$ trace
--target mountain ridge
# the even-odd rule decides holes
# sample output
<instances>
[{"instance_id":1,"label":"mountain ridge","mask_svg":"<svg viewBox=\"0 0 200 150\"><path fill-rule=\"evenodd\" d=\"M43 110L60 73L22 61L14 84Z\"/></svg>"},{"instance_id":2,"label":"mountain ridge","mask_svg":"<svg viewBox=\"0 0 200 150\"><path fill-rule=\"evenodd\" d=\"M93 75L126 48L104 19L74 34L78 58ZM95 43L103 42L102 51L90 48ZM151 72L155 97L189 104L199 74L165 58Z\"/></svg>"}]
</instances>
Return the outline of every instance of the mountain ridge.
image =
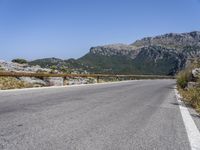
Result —
<instances>
[{"instance_id":1,"label":"mountain ridge","mask_svg":"<svg viewBox=\"0 0 200 150\"><path fill-rule=\"evenodd\" d=\"M54 58L54 60L45 62L43 67L49 67L48 64L53 64L58 66L58 68L61 66L66 66L70 69L85 70L92 73L100 73L123 74L151 74L170 75L174 75L180 70L184 68L193 58L200 57L200 31L192 31L194 32L182 33L170 33L152 37L146 37L142 39L136 41L130 44L113 44L101 46L91 47L89 52L85 55L77 59L69 60L62 60L56 59L56 63ZM29 63L31 64L40 64L41 60L36 60Z\"/></svg>"}]
</instances>

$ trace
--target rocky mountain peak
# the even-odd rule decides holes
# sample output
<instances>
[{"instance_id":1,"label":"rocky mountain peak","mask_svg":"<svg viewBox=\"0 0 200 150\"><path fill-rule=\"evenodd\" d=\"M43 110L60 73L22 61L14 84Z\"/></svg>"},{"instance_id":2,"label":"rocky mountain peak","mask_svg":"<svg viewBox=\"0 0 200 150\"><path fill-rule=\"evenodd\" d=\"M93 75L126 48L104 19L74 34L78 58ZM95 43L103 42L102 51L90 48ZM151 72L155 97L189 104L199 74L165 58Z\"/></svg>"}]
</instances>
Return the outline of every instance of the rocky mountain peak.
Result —
<instances>
[{"instance_id":1,"label":"rocky mountain peak","mask_svg":"<svg viewBox=\"0 0 200 150\"><path fill-rule=\"evenodd\" d=\"M171 48L182 49L187 46L200 46L200 32L198 31L192 31L194 32L184 33L170 33L158 36L152 37L147 37L136 41L132 44L130 45L137 47L144 47L154 45L166 47Z\"/></svg>"}]
</instances>

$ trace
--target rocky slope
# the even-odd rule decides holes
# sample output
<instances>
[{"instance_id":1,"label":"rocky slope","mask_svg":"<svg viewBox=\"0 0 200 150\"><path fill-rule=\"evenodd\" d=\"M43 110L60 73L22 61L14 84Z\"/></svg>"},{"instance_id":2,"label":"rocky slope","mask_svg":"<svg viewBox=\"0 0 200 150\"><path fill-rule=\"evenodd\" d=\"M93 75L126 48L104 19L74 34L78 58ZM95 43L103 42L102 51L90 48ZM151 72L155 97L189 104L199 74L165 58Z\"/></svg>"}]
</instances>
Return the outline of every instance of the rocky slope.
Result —
<instances>
[{"instance_id":1,"label":"rocky slope","mask_svg":"<svg viewBox=\"0 0 200 150\"><path fill-rule=\"evenodd\" d=\"M42 68L39 66L38 65L34 66L30 66L27 64L21 64L0 60L0 63L1 71L14 72L19 72L32 73L43 72L50 73L51 71L51 69ZM17 81L17 83L24 85L28 85L26 86L22 86L22 88L25 87L37 87L46 86L48 85L48 81L47 80L43 80L39 78L31 77L22 77L18 78L8 78L12 80L12 82ZM2 77L2 80L8 80L5 82L9 82L9 80L7 79L3 79ZM15 84L17 85L19 84ZM11 88L13 88L12 86ZM18 86L17 88L19 88ZM2 89L1 87L0 89Z\"/></svg>"},{"instance_id":2,"label":"rocky slope","mask_svg":"<svg viewBox=\"0 0 200 150\"><path fill-rule=\"evenodd\" d=\"M10 62L6 61L0 60L0 65L2 69L6 71L21 72L31 72L29 73L33 72L31 73L38 72L51 72L51 69L43 68L40 66L39 65L31 66L27 64L22 64Z\"/></svg>"},{"instance_id":3,"label":"rocky slope","mask_svg":"<svg viewBox=\"0 0 200 150\"><path fill-rule=\"evenodd\" d=\"M103 46L92 47L89 52L84 56L76 60L72 59L72 60L49 59L37 60L29 63L32 64L38 64L48 68L51 65L55 65L59 68L63 66L70 70L74 69L94 73L102 73L125 74L152 74L169 75L173 75L183 68L189 64L191 59L198 57L200 57L200 32L194 31L195 32L177 34L175 33L165 34L160 36L150 37L145 38L136 41L130 45L120 44L107 45Z\"/></svg>"},{"instance_id":4,"label":"rocky slope","mask_svg":"<svg viewBox=\"0 0 200 150\"><path fill-rule=\"evenodd\" d=\"M182 50L185 48L183 47L192 46L200 46L200 32L196 31L188 33L186 33L176 34L178 33L173 33L165 34L160 36L152 37L143 38L142 40L138 40L132 44L130 44L136 47L153 46L151 45L163 46L169 48L176 48L178 50Z\"/></svg>"},{"instance_id":5,"label":"rocky slope","mask_svg":"<svg viewBox=\"0 0 200 150\"><path fill-rule=\"evenodd\" d=\"M41 87L48 86L59 86L66 85L81 84L85 84L92 83L96 82L96 79L92 78L70 77L66 78L58 77L46 77L42 78L32 77L21 77L17 78L13 77L0 77L0 90L10 89L19 88ZM16 63L0 60L0 72L5 72L3 71L10 72L15 72L34 73L64 73L57 70L49 69L40 67L39 65L33 66L35 65L23 64ZM50 66L47 62L52 61L52 62L55 66L57 63L60 64L59 62L64 62L61 60L53 58L52 58L50 59L44 59L44 62L43 60L41 61L45 64L40 64L41 66L45 65Z\"/></svg>"}]
</instances>

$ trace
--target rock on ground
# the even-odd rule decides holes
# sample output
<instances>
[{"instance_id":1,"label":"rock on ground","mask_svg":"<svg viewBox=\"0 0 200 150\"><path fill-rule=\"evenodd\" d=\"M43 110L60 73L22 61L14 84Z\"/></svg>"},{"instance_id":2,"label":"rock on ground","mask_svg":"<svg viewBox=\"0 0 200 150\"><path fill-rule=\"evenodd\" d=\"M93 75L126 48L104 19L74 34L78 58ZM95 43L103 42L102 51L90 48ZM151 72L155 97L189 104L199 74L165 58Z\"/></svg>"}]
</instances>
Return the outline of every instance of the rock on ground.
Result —
<instances>
[{"instance_id":1,"label":"rock on ground","mask_svg":"<svg viewBox=\"0 0 200 150\"><path fill-rule=\"evenodd\" d=\"M36 87L41 86L45 86L48 84L41 79L33 77L20 77L19 79L25 82L30 83L34 86L38 86Z\"/></svg>"},{"instance_id":2,"label":"rock on ground","mask_svg":"<svg viewBox=\"0 0 200 150\"><path fill-rule=\"evenodd\" d=\"M192 73L193 77L198 78L200 77L200 68L196 68L192 70Z\"/></svg>"},{"instance_id":3,"label":"rock on ground","mask_svg":"<svg viewBox=\"0 0 200 150\"><path fill-rule=\"evenodd\" d=\"M63 86L64 84L64 79L61 77L47 77L45 79L44 77L44 81L49 85L47 86Z\"/></svg>"}]
</instances>

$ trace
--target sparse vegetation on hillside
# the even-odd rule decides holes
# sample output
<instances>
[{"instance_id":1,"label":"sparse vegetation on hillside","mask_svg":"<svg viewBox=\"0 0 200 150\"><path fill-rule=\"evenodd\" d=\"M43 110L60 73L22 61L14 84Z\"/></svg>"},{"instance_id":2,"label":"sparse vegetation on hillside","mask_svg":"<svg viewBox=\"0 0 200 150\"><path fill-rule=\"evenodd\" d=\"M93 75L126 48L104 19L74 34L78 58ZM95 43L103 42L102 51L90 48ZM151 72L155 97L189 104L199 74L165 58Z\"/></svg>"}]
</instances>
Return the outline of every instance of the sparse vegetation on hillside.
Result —
<instances>
[{"instance_id":1,"label":"sparse vegetation on hillside","mask_svg":"<svg viewBox=\"0 0 200 150\"><path fill-rule=\"evenodd\" d=\"M81 64L82 63L74 59L72 59L64 60L56 58L43 58L45 59L40 59L32 61L28 63L31 66L38 65L44 68L49 68L55 71L56 70L57 70L64 73L75 73L73 72L83 73L87 70L88 71L89 69L85 66Z\"/></svg>"}]
</instances>

